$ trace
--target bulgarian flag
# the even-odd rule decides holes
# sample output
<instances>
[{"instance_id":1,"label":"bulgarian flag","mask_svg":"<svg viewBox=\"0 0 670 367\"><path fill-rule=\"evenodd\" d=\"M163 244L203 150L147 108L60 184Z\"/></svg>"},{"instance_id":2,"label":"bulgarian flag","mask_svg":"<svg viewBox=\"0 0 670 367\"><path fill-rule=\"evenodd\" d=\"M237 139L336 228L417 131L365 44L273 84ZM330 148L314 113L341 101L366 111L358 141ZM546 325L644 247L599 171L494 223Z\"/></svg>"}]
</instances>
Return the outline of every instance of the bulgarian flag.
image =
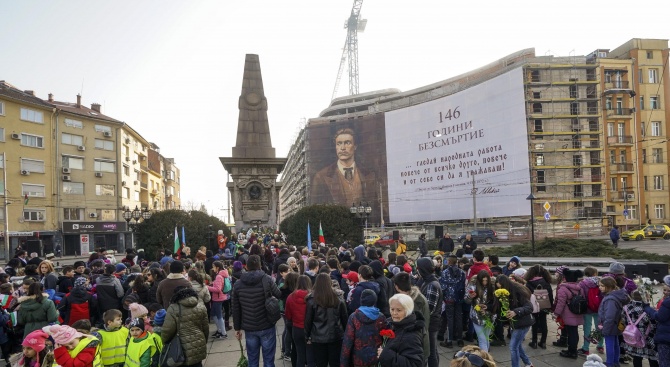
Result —
<instances>
[{"instance_id":1,"label":"bulgarian flag","mask_svg":"<svg viewBox=\"0 0 670 367\"><path fill-rule=\"evenodd\" d=\"M181 248L178 234L177 227L178 226L175 226L174 237L174 249L173 253L179 255L181 251Z\"/></svg>"},{"instance_id":2,"label":"bulgarian flag","mask_svg":"<svg viewBox=\"0 0 670 367\"><path fill-rule=\"evenodd\" d=\"M24 205L27 205L29 201L29 197L27 193L26 193L24 197Z\"/></svg>"},{"instance_id":3,"label":"bulgarian flag","mask_svg":"<svg viewBox=\"0 0 670 367\"><path fill-rule=\"evenodd\" d=\"M325 239L323 233L322 227L320 221L319 228L319 242L325 244Z\"/></svg>"}]
</instances>

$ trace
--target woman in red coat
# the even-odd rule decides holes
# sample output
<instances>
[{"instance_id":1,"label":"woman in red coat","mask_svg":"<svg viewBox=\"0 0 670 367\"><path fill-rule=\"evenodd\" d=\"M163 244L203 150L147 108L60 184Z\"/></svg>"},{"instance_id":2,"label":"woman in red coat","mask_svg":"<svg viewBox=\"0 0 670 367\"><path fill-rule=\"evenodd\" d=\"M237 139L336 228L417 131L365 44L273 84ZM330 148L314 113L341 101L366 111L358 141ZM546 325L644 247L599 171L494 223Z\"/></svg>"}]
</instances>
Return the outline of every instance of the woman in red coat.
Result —
<instances>
[{"instance_id":1,"label":"woman in red coat","mask_svg":"<svg viewBox=\"0 0 670 367\"><path fill-rule=\"evenodd\" d=\"M312 287L311 281L309 277L305 275L301 275L298 279L297 289L287 297L285 308L285 314L286 320L292 324L293 347L292 348L292 362L297 366L305 366L307 355L307 349L304 329L304 325L306 312L306 298L309 294Z\"/></svg>"},{"instance_id":2,"label":"woman in red coat","mask_svg":"<svg viewBox=\"0 0 670 367\"><path fill-rule=\"evenodd\" d=\"M568 358L577 359L577 346L579 339L578 326L584 323L583 315L577 315L571 312L568 305L574 296L579 295L584 296L581 288L577 282L583 276L583 272L579 270L572 271L568 269L563 269L563 275L566 280L557 286L554 314L557 317L561 316L565 326L563 331L567 333L568 345L568 349L560 352L560 356Z\"/></svg>"}]
</instances>

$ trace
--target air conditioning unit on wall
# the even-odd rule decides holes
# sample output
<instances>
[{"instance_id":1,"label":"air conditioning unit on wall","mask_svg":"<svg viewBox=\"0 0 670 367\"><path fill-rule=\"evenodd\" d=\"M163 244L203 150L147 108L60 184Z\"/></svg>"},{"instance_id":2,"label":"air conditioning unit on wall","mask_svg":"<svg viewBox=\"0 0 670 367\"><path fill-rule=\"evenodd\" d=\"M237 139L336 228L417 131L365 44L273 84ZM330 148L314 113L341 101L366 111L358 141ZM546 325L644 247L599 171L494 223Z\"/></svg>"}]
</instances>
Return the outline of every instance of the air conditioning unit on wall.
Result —
<instances>
[{"instance_id":1,"label":"air conditioning unit on wall","mask_svg":"<svg viewBox=\"0 0 670 367\"><path fill-rule=\"evenodd\" d=\"M30 171L26 170L21 170L21 174L24 175L30 175Z\"/></svg>"},{"instance_id":2,"label":"air conditioning unit on wall","mask_svg":"<svg viewBox=\"0 0 670 367\"><path fill-rule=\"evenodd\" d=\"M112 132L106 131L104 133L103 131L103 136L108 137L112 137Z\"/></svg>"},{"instance_id":3,"label":"air conditioning unit on wall","mask_svg":"<svg viewBox=\"0 0 670 367\"><path fill-rule=\"evenodd\" d=\"M86 147L85 149L85 146L79 146L77 147L78 151L85 151Z\"/></svg>"},{"instance_id":4,"label":"air conditioning unit on wall","mask_svg":"<svg viewBox=\"0 0 670 367\"><path fill-rule=\"evenodd\" d=\"M97 213L93 212L89 213L89 218L97 218Z\"/></svg>"},{"instance_id":5,"label":"air conditioning unit on wall","mask_svg":"<svg viewBox=\"0 0 670 367\"><path fill-rule=\"evenodd\" d=\"M95 176L101 178L99 177L103 177L103 176L102 172L95 172Z\"/></svg>"},{"instance_id":6,"label":"air conditioning unit on wall","mask_svg":"<svg viewBox=\"0 0 670 367\"><path fill-rule=\"evenodd\" d=\"M63 181L71 181L71 176L69 175L63 175L62 178Z\"/></svg>"},{"instance_id":7,"label":"air conditioning unit on wall","mask_svg":"<svg viewBox=\"0 0 670 367\"><path fill-rule=\"evenodd\" d=\"M68 168L63 167L65 168L62 169L62 173L66 174L70 174L71 172L72 171Z\"/></svg>"}]
</instances>

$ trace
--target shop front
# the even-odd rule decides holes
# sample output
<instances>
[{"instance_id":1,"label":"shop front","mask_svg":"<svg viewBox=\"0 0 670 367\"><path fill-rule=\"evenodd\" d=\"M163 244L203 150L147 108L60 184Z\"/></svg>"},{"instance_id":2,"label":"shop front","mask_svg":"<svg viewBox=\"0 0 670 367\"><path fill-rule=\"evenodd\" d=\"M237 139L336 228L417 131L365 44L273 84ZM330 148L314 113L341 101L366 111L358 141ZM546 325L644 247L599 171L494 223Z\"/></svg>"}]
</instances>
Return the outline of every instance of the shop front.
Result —
<instances>
[{"instance_id":1,"label":"shop front","mask_svg":"<svg viewBox=\"0 0 670 367\"><path fill-rule=\"evenodd\" d=\"M107 250L115 250L120 253L125 251L125 235L128 231L128 227L126 222L73 222L62 222L63 242L63 255L87 255L95 251L99 248L104 248Z\"/></svg>"},{"instance_id":2,"label":"shop front","mask_svg":"<svg viewBox=\"0 0 670 367\"><path fill-rule=\"evenodd\" d=\"M54 251L55 244L60 240L60 233L57 231L9 231L9 254L10 258L14 256L17 247L20 246L22 250L26 250L29 254L35 252L42 258L46 254ZM5 238L4 231L0 231L0 239L2 251L0 251L0 259L4 259L5 255Z\"/></svg>"}]
</instances>

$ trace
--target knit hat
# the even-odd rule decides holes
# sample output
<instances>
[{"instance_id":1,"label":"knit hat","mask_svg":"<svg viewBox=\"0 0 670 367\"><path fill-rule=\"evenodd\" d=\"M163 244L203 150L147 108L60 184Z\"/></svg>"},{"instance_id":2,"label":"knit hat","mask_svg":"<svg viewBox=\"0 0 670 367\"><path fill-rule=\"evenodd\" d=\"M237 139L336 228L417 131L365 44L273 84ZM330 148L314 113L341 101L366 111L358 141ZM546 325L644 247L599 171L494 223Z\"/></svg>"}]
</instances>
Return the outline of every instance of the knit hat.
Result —
<instances>
[{"instance_id":1,"label":"knit hat","mask_svg":"<svg viewBox=\"0 0 670 367\"><path fill-rule=\"evenodd\" d=\"M564 270L568 269L568 267L564 265L560 265L562 266L558 266L555 270L555 273L563 275Z\"/></svg>"},{"instance_id":2,"label":"knit hat","mask_svg":"<svg viewBox=\"0 0 670 367\"><path fill-rule=\"evenodd\" d=\"M241 261L235 261L233 264L233 271L241 271L243 269L243 265Z\"/></svg>"},{"instance_id":3,"label":"knit hat","mask_svg":"<svg viewBox=\"0 0 670 367\"><path fill-rule=\"evenodd\" d=\"M77 261L75 262L74 262L73 266L76 270L77 267L84 266L85 268L86 264L84 261L83 261Z\"/></svg>"},{"instance_id":4,"label":"knit hat","mask_svg":"<svg viewBox=\"0 0 670 367\"><path fill-rule=\"evenodd\" d=\"M161 309L157 311L154 317L154 325L157 326L162 326L165 320L166 312L166 310L165 309Z\"/></svg>"},{"instance_id":5,"label":"knit hat","mask_svg":"<svg viewBox=\"0 0 670 367\"><path fill-rule=\"evenodd\" d=\"M602 360L602 359L599 355L595 354L591 354L589 355L588 355L585 362L584 361L583 367L605 367L605 365Z\"/></svg>"},{"instance_id":6,"label":"knit hat","mask_svg":"<svg viewBox=\"0 0 670 367\"><path fill-rule=\"evenodd\" d=\"M518 265L520 265L521 261L519 257L518 256L514 256L510 258L509 262L513 262L517 264Z\"/></svg>"},{"instance_id":7,"label":"knit hat","mask_svg":"<svg viewBox=\"0 0 670 367\"><path fill-rule=\"evenodd\" d=\"M29 347L35 350L39 354L45 347L45 342L49 335L42 330L38 329L28 334L22 343L22 347Z\"/></svg>"},{"instance_id":8,"label":"knit hat","mask_svg":"<svg viewBox=\"0 0 670 367\"><path fill-rule=\"evenodd\" d=\"M143 318L132 318L127 327L129 328L127 329L131 329L135 327L136 327L144 331L145 324Z\"/></svg>"},{"instance_id":9,"label":"knit hat","mask_svg":"<svg viewBox=\"0 0 670 367\"><path fill-rule=\"evenodd\" d=\"M65 325L51 325L49 326L45 326L42 330L51 336L55 343L62 345L67 344L76 338L82 337L83 335L75 329L69 326Z\"/></svg>"},{"instance_id":10,"label":"knit hat","mask_svg":"<svg viewBox=\"0 0 670 367\"><path fill-rule=\"evenodd\" d=\"M370 307L375 306L375 305L377 301L377 296L375 292L370 289L366 289L362 292L360 302L361 306L366 306Z\"/></svg>"},{"instance_id":11,"label":"knit hat","mask_svg":"<svg viewBox=\"0 0 670 367\"><path fill-rule=\"evenodd\" d=\"M666 275L665 277L664 275L663 282L666 286L670 286L670 275Z\"/></svg>"},{"instance_id":12,"label":"knit hat","mask_svg":"<svg viewBox=\"0 0 670 367\"><path fill-rule=\"evenodd\" d=\"M620 275L624 274L625 272L625 265L619 262L612 262L609 267L609 271L611 274Z\"/></svg>"},{"instance_id":13,"label":"knit hat","mask_svg":"<svg viewBox=\"0 0 670 367\"><path fill-rule=\"evenodd\" d=\"M148 311L146 307L138 303L131 303L129 306L130 313L132 318L138 318L147 316L149 312Z\"/></svg>"},{"instance_id":14,"label":"knit hat","mask_svg":"<svg viewBox=\"0 0 670 367\"><path fill-rule=\"evenodd\" d=\"M409 263L405 263L403 267L403 269L406 273L410 273L412 272L412 268L410 264L409 266Z\"/></svg>"},{"instance_id":15,"label":"knit hat","mask_svg":"<svg viewBox=\"0 0 670 367\"><path fill-rule=\"evenodd\" d=\"M141 273L141 267L138 265L134 265L130 267L130 272L133 273Z\"/></svg>"},{"instance_id":16,"label":"knit hat","mask_svg":"<svg viewBox=\"0 0 670 367\"><path fill-rule=\"evenodd\" d=\"M565 269L563 272L564 277L567 282L577 282L579 278L583 276L583 272L580 270L571 270Z\"/></svg>"},{"instance_id":17,"label":"knit hat","mask_svg":"<svg viewBox=\"0 0 670 367\"><path fill-rule=\"evenodd\" d=\"M514 270L513 274L518 277L519 277L523 278L525 275L527 271L527 270L523 268L519 268L515 270Z\"/></svg>"},{"instance_id":18,"label":"knit hat","mask_svg":"<svg viewBox=\"0 0 670 367\"><path fill-rule=\"evenodd\" d=\"M358 283L359 281L359 276L357 272L353 271L349 271L348 273L344 274L342 274L342 278L347 279L352 282L354 283Z\"/></svg>"},{"instance_id":19,"label":"knit hat","mask_svg":"<svg viewBox=\"0 0 670 367\"><path fill-rule=\"evenodd\" d=\"M117 263L115 267L115 273L118 273L123 272L127 269L126 265L122 263Z\"/></svg>"},{"instance_id":20,"label":"knit hat","mask_svg":"<svg viewBox=\"0 0 670 367\"><path fill-rule=\"evenodd\" d=\"M170 265L170 273L175 273L179 274L183 272L184 270L184 264L180 261L173 261Z\"/></svg>"},{"instance_id":21,"label":"knit hat","mask_svg":"<svg viewBox=\"0 0 670 367\"><path fill-rule=\"evenodd\" d=\"M87 278L82 276L75 279L74 283L74 287L76 288L80 287L84 287L87 280L88 280Z\"/></svg>"}]
</instances>

